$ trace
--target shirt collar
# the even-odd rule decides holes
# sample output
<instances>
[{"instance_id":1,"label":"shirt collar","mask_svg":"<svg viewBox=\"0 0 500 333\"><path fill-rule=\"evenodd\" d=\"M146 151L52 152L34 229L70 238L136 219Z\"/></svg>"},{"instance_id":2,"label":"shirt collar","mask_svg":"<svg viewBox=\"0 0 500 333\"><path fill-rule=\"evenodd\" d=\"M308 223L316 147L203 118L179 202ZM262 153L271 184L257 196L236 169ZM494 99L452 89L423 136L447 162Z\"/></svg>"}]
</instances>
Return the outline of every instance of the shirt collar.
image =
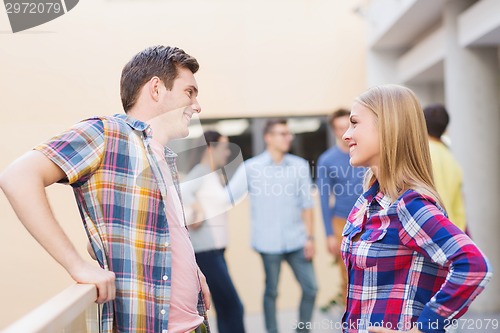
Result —
<instances>
[{"instance_id":1,"label":"shirt collar","mask_svg":"<svg viewBox=\"0 0 500 333\"><path fill-rule=\"evenodd\" d=\"M123 120L131 127L135 130L142 131L144 131L149 128L150 130L150 125L142 121L132 118L125 114L116 114L115 117L116 117ZM148 135L151 133L147 133Z\"/></svg>"},{"instance_id":2,"label":"shirt collar","mask_svg":"<svg viewBox=\"0 0 500 333\"><path fill-rule=\"evenodd\" d=\"M392 202L388 196L386 195L381 191L380 190L380 186L378 181L377 179L363 195L366 200L368 205L371 205L373 201L376 201L382 208L386 209L390 206Z\"/></svg>"},{"instance_id":3,"label":"shirt collar","mask_svg":"<svg viewBox=\"0 0 500 333\"><path fill-rule=\"evenodd\" d=\"M135 130L143 132L147 146L151 141L153 137L153 132L151 126L145 122L132 118L125 114L117 114L114 116L126 122L129 126ZM168 158L174 158L178 156L173 150L168 147L164 147L165 151L165 156Z\"/></svg>"},{"instance_id":4,"label":"shirt collar","mask_svg":"<svg viewBox=\"0 0 500 333\"><path fill-rule=\"evenodd\" d=\"M265 163L271 165L282 165L284 166L289 164L289 154L285 154L280 164L276 164L272 158L272 157L268 150L265 150L262 154L263 158Z\"/></svg>"}]
</instances>

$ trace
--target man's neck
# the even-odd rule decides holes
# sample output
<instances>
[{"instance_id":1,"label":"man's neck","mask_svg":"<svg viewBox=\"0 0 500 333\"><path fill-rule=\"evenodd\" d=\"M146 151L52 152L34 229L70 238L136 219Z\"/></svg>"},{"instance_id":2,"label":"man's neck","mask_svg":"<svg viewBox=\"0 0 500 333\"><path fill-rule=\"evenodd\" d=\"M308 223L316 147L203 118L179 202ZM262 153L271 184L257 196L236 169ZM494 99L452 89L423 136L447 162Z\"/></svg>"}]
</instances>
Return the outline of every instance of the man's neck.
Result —
<instances>
[{"instance_id":1,"label":"man's neck","mask_svg":"<svg viewBox=\"0 0 500 333\"><path fill-rule=\"evenodd\" d=\"M282 152L277 150L270 149L268 148L267 150L271 156L271 160L272 159L274 163L279 164L280 164L283 159L285 155L286 154Z\"/></svg>"},{"instance_id":2,"label":"man's neck","mask_svg":"<svg viewBox=\"0 0 500 333\"><path fill-rule=\"evenodd\" d=\"M132 108L126 115L130 117L148 124L152 131L154 140L165 146L168 144L169 140L168 133L165 129L160 122L162 117L151 117L147 112L143 112L137 108Z\"/></svg>"},{"instance_id":3,"label":"man's neck","mask_svg":"<svg viewBox=\"0 0 500 333\"><path fill-rule=\"evenodd\" d=\"M441 142L443 141L439 138L433 137L434 136L430 136L428 137L430 141L437 142Z\"/></svg>"},{"instance_id":4,"label":"man's neck","mask_svg":"<svg viewBox=\"0 0 500 333\"><path fill-rule=\"evenodd\" d=\"M347 143L345 141L341 140L342 141L337 141L336 145L342 152L347 153L349 152L349 147Z\"/></svg>"},{"instance_id":5,"label":"man's neck","mask_svg":"<svg viewBox=\"0 0 500 333\"><path fill-rule=\"evenodd\" d=\"M160 143L164 146L168 146L167 145L169 141L168 132L169 131L164 128L155 120L158 120L158 118L152 118L152 119L145 121L145 122L149 124L152 130L153 135L153 139Z\"/></svg>"}]
</instances>

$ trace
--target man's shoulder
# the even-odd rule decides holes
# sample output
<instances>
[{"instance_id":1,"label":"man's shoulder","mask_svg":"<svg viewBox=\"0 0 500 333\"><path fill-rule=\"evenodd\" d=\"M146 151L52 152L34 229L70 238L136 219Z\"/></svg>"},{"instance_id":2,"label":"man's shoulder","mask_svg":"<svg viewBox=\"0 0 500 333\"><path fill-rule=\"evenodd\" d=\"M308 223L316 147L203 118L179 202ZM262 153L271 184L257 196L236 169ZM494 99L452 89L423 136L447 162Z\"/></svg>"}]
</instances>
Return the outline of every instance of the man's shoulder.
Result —
<instances>
[{"instance_id":1,"label":"man's shoulder","mask_svg":"<svg viewBox=\"0 0 500 333\"><path fill-rule=\"evenodd\" d=\"M265 152L263 152L246 160L245 163L245 165L249 166L250 165L254 165L261 164L266 160L267 156Z\"/></svg>"},{"instance_id":2,"label":"man's shoulder","mask_svg":"<svg viewBox=\"0 0 500 333\"><path fill-rule=\"evenodd\" d=\"M116 114L114 115L103 115L92 116L81 120L77 125L84 126L96 126L101 127L103 132L109 132L107 133L118 132L129 132L133 130L132 126L129 123L125 115Z\"/></svg>"},{"instance_id":3,"label":"man's shoulder","mask_svg":"<svg viewBox=\"0 0 500 333\"><path fill-rule=\"evenodd\" d=\"M286 155L286 159L290 162L301 165L309 162L305 159L299 156L292 154L291 155L290 153Z\"/></svg>"},{"instance_id":4,"label":"man's shoulder","mask_svg":"<svg viewBox=\"0 0 500 333\"><path fill-rule=\"evenodd\" d=\"M318 163L327 161L328 160L334 158L337 153L338 153L338 148L335 146L333 146L321 153L318 159Z\"/></svg>"},{"instance_id":5,"label":"man's shoulder","mask_svg":"<svg viewBox=\"0 0 500 333\"><path fill-rule=\"evenodd\" d=\"M446 165L459 167L458 163L450 150L444 143L432 141L429 141L429 145L431 158L434 163L445 163Z\"/></svg>"},{"instance_id":6,"label":"man's shoulder","mask_svg":"<svg viewBox=\"0 0 500 333\"><path fill-rule=\"evenodd\" d=\"M94 115L80 120L76 125L80 125L79 124L83 125L87 124L88 125L100 124L104 126L105 125L118 126L123 123L127 124L122 120L115 116L105 115Z\"/></svg>"}]
</instances>

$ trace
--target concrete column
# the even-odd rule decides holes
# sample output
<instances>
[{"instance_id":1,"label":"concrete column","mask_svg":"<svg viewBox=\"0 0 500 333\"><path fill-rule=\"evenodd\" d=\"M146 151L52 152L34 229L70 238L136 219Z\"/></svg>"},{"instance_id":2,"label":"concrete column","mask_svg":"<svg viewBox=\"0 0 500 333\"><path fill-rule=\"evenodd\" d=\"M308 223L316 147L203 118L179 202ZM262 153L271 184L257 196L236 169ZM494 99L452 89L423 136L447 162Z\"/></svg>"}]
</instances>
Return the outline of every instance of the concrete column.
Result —
<instances>
[{"instance_id":1,"label":"concrete column","mask_svg":"<svg viewBox=\"0 0 500 333\"><path fill-rule=\"evenodd\" d=\"M397 70L397 63L402 51L386 50L381 51L369 49L367 57L367 80L368 88L376 85L394 83L399 83L399 80Z\"/></svg>"},{"instance_id":2,"label":"concrete column","mask_svg":"<svg viewBox=\"0 0 500 333\"><path fill-rule=\"evenodd\" d=\"M500 209L498 191L500 187L500 106L498 93L499 81L499 67L496 47L462 48L458 43L457 19L460 13L470 6L474 1L460 0L449 0L445 7L443 21L446 35L445 82L446 105L451 116L450 135L452 142L452 151L461 165L464 173L464 189L468 223L473 239L487 255L493 265L496 275L487 287L486 291L473 303L472 309L483 313L487 312L500 311L500 236Z\"/></svg>"},{"instance_id":3,"label":"concrete column","mask_svg":"<svg viewBox=\"0 0 500 333\"><path fill-rule=\"evenodd\" d=\"M252 142L252 148L253 154L254 156L261 153L265 150L265 143L263 137L263 132L267 119L263 118L257 118L253 119L251 124Z\"/></svg>"},{"instance_id":4,"label":"concrete column","mask_svg":"<svg viewBox=\"0 0 500 333\"><path fill-rule=\"evenodd\" d=\"M429 104L440 103L445 104L444 89L444 82L424 82L426 83L410 84L404 84L409 88L413 90L417 96L422 107L423 108Z\"/></svg>"}]
</instances>

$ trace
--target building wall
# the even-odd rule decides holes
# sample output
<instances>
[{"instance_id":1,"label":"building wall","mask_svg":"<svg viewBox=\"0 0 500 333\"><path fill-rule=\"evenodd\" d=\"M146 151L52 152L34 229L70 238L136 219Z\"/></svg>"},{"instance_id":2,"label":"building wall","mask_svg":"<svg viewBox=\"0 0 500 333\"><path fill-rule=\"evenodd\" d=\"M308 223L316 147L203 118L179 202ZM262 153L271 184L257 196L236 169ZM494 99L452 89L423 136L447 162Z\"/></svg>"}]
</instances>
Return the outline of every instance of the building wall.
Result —
<instances>
[{"instance_id":1,"label":"building wall","mask_svg":"<svg viewBox=\"0 0 500 333\"><path fill-rule=\"evenodd\" d=\"M497 222L500 211L498 204L498 195L500 160L500 133L498 129L500 122L500 73L499 56L500 34L500 2L493 0L470 1L466 0L373 0L362 2L358 10L365 17L368 27L367 81L369 85L388 83L400 83L414 89L422 105L433 103L444 103L449 111L451 120L448 130L451 141L451 149L463 169L464 177L464 193L467 215L467 222L473 239L486 254L493 266L493 270L498 272L500 265L500 246L497 240L500 228ZM500 291L500 278L495 275L486 290L473 304L472 309L484 312L500 311L500 300L497 296Z\"/></svg>"},{"instance_id":2,"label":"building wall","mask_svg":"<svg viewBox=\"0 0 500 333\"><path fill-rule=\"evenodd\" d=\"M147 46L156 44L177 45L198 58L202 68L196 76L200 87L200 102L203 108L202 117L214 118L250 116L326 114L338 106L349 106L352 100L365 86L365 37L364 22L352 12L351 4L343 1L318 0L232 1L226 0L123 1L82 1L66 15L29 31L11 34L6 13L0 9L0 111L2 118L0 170L29 149L82 119L93 115L120 113L119 80L121 68L132 55ZM3 194L0 199L0 260L2 288L0 329L72 283L68 275L30 236L18 221ZM249 247L248 215L244 205L231 212L231 245L228 251L228 263L248 312L261 311L261 296L264 282L260 260ZM60 223L81 253L85 257L85 235L70 187L55 185L47 189L51 204ZM317 211L317 258L315 262L321 286L318 304L325 303L336 291L337 275L325 248ZM280 292L279 308L295 308L299 301L298 288L289 271L285 269Z\"/></svg>"}]
</instances>

